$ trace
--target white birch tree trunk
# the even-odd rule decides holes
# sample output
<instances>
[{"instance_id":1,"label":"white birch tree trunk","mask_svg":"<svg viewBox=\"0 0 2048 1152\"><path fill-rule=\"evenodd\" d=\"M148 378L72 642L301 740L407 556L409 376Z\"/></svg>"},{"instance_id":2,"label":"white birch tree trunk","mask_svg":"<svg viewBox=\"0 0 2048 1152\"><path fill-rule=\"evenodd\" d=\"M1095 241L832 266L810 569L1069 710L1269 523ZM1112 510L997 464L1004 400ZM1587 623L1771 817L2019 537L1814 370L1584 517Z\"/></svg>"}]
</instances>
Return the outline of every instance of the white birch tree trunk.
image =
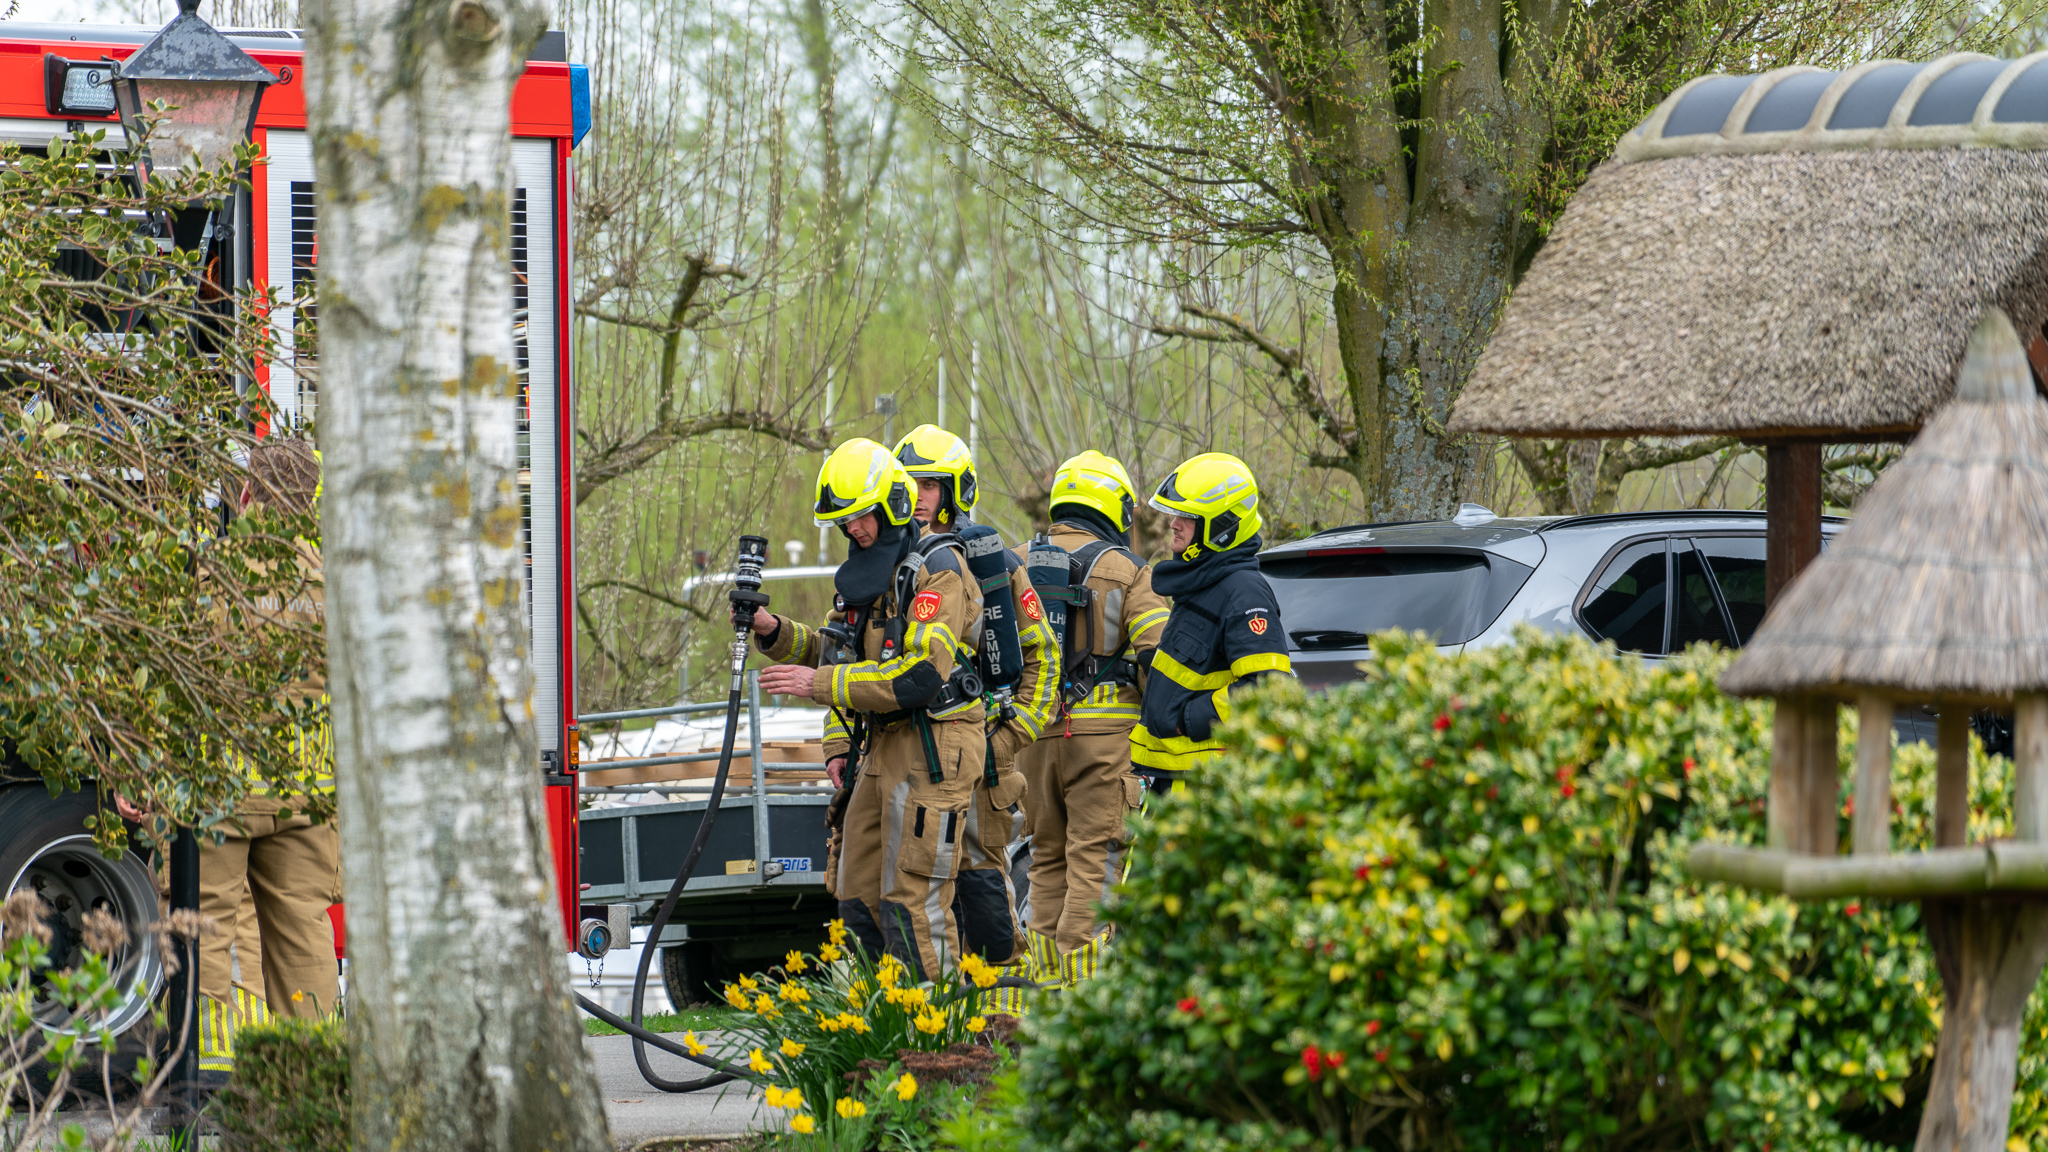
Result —
<instances>
[{"instance_id":1,"label":"white birch tree trunk","mask_svg":"<svg viewBox=\"0 0 2048 1152\"><path fill-rule=\"evenodd\" d=\"M509 221L511 88L548 16L538 0L316 0L306 6L308 111L318 185L323 522L328 640L350 948L353 1146L383 1150L610 1150L601 1101L573 1008L547 846L522 607Z\"/></svg>"}]
</instances>

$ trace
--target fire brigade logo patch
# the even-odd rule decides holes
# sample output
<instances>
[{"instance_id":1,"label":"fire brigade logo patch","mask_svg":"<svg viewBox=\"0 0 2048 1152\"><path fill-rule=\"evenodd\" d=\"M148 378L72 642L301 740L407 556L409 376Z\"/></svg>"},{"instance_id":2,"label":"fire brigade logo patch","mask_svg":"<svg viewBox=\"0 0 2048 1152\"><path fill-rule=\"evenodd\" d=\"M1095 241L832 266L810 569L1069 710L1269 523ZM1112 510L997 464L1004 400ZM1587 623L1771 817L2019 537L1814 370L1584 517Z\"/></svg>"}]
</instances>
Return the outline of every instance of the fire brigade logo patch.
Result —
<instances>
[{"instance_id":1,"label":"fire brigade logo patch","mask_svg":"<svg viewBox=\"0 0 2048 1152\"><path fill-rule=\"evenodd\" d=\"M1038 621L1043 619L1043 612L1037 595L1034 590L1027 590L1021 600L1022 611L1031 620Z\"/></svg>"},{"instance_id":2,"label":"fire brigade logo patch","mask_svg":"<svg viewBox=\"0 0 2048 1152\"><path fill-rule=\"evenodd\" d=\"M928 622L935 618L939 611L942 603L942 597L938 592L927 591L918 594L913 600L910 609L910 615L919 622Z\"/></svg>"},{"instance_id":3,"label":"fire brigade logo patch","mask_svg":"<svg viewBox=\"0 0 2048 1152\"><path fill-rule=\"evenodd\" d=\"M1268 625L1266 617L1261 616L1253 616L1248 622L1248 626L1255 635L1263 635L1267 630Z\"/></svg>"}]
</instances>

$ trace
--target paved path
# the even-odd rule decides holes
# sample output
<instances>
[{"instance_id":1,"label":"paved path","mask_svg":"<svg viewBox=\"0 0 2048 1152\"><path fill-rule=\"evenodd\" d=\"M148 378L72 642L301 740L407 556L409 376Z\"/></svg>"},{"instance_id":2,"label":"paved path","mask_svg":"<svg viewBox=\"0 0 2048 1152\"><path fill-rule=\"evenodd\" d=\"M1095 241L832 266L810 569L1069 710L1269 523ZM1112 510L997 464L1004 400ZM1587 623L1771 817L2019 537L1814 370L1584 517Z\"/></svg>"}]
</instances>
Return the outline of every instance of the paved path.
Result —
<instances>
[{"instance_id":1,"label":"paved path","mask_svg":"<svg viewBox=\"0 0 2048 1152\"><path fill-rule=\"evenodd\" d=\"M649 1138L733 1136L782 1125L781 1113L767 1109L758 1091L741 1082L689 1094L669 1094L650 1087L642 1078L635 1064L628 1036L601 1036L585 1038L586 1049L591 1053L615 1141L624 1149ZM658 1074L671 1079L694 1078L705 1071L683 1059L649 1048L650 1064ZM703 1034L703 1038L717 1047L712 1034Z\"/></svg>"}]
</instances>

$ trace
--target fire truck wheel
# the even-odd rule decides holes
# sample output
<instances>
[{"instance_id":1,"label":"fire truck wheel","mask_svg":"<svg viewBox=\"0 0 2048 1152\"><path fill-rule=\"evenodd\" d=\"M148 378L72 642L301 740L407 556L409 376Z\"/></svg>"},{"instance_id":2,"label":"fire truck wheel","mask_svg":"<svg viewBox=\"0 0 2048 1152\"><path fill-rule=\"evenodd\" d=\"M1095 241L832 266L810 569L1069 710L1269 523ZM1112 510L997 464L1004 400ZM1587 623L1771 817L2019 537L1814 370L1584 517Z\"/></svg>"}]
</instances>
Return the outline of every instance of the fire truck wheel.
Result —
<instances>
[{"instance_id":1,"label":"fire truck wheel","mask_svg":"<svg viewBox=\"0 0 2048 1152\"><path fill-rule=\"evenodd\" d=\"M151 870L130 850L111 861L100 853L85 822L97 809L89 794L75 792L52 798L40 783L0 786L0 884L9 895L23 889L35 891L43 901L43 922L52 935L48 947L52 972L80 966L84 958L83 918L94 909L108 910L126 929L127 941L109 957L121 995L104 1019L105 1026L119 1037L113 1065L132 1071L135 1058L147 1053L141 1034L151 1014L152 1000L163 984L164 973L147 928L158 919L158 893ZM55 998L46 980L37 980L30 1007L39 1025L51 1032L96 1027L97 1021L78 1020ZM79 1091L97 1096L103 1087L96 1072ZM119 1081L113 1087L117 1096L125 1089Z\"/></svg>"}]
</instances>

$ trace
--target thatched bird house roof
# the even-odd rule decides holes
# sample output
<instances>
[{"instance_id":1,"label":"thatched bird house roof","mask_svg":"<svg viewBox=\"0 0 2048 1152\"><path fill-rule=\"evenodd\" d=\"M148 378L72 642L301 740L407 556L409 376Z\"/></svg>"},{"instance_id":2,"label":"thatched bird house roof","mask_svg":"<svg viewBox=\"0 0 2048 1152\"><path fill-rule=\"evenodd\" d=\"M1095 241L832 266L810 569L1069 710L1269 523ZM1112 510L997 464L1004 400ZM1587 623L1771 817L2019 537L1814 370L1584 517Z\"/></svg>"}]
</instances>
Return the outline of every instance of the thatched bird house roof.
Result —
<instances>
[{"instance_id":1,"label":"thatched bird house roof","mask_svg":"<svg viewBox=\"0 0 2048 1152\"><path fill-rule=\"evenodd\" d=\"M1955 400L1934 414L1911 447L1859 501L1858 514L1773 608L1720 685L1737 695L1850 695L1869 689L1911 701L2002 702L2018 693L2048 690L2048 402L2037 395L2018 336L2004 313L1989 308L1970 337Z\"/></svg>"},{"instance_id":2,"label":"thatched bird house roof","mask_svg":"<svg viewBox=\"0 0 2048 1152\"><path fill-rule=\"evenodd\" d=\"M1882 60L1838 73L1795 67L1755 76L1698 78L1678 90L1624 140L1577 194L1521 282L1455 408L1451 430L1570 437L1736 433L1752 439L1862 440L1910 434L1951 396L1964 349L1984 302L1996 303L2025 332L2039 331L2048 314L2048 52L2009 62L1965 53L1922 64Z\"/></svg>"}]
</instances>

